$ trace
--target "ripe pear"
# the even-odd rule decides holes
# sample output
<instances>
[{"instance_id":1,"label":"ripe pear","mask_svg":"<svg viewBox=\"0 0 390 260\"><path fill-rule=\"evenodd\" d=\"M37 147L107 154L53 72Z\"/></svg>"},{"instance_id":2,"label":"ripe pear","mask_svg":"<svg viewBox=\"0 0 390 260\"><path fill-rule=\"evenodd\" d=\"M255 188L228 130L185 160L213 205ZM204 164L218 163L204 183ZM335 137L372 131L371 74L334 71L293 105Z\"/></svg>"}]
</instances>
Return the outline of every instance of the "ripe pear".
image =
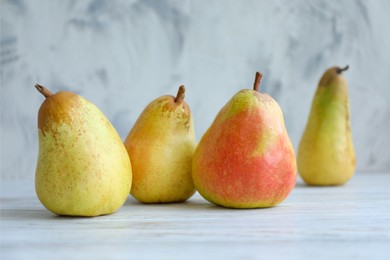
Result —
<instances>
[{"instance_id":1,"label":"ripe pear","mask_svg":"<svg viewBox=\"0 0 390 260\"><path fill-rule=\"evenodd\" d=\"M193 121L189 107L183 99L185 90L184 86L180 86L176 97L167 95L158 98L153 101L146 107L137 120L127 137L124 143L129 155L132 159L133 173L133 182L131 191L131 195L138 200L144 203L165 203L185 201L194 194L195 190L191 175L191 164L194 151L196 147L196 142L194 132Z\"/></svg>"},{"instance_id":2,"label":"ripe pear","mask_svg":"<svg viewBox=\"0 0 390 260\"><path fill-rule=\"evenodd\" d=\"M227 208L262 208L275 206L284 200L295 186L296 178L296 162L293 148L285 127L283 114L277 102L270 96L264 93L260 93L258 89L262 75L257 72L253 90L245 89L236 93L217 115L214 121L200 141L194 155L192 173L195 186L201 195L210 202Z\"/></svg>"},{"instance_id":3,"label":"ripe pear","mask_svg":"<svg viewBox=\"0 0 390 260\"><path fill-rule=\"evenodd\" d=\"M310 115L304 133L300 142L298 153L298 170L302 178L307 184L320 186L335 185L340 185L345 183L353 176L355 169L355 155L350 124L350 112L347 81L344 78L341 73L349 68L346 66L345 68L333 67L327 70L322 77L317 88L312 105Z\"/></svg>"},{"instance_id":4,"label":"ripe pear","mask_svg":"<svg viewBox=\"0 0 390 260\"><path fill-rule=\"evenodd\" d=\"M127 199L131 186L132 177L130 160L121 140L115 129L97 107L79 95L70 92L62 91L54 94L45 88L37 84L35 88L46 97L39 110L38 119L39 153L36 171L35 189L39 199L46 208L57 215L82 216L95 216L113 213L121 207Z\"/></svg>"}]
</instances>

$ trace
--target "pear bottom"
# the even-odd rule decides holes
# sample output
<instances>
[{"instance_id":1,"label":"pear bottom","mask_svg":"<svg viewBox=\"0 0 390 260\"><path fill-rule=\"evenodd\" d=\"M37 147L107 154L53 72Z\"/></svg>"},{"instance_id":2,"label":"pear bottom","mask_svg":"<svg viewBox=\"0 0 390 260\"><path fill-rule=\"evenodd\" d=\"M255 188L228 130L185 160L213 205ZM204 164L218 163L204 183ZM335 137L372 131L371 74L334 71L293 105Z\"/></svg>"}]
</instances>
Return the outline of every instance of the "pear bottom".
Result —
<instances>
[{"instance_id":1,"label":"pear bottom","mask_svg":"<svg viewBox=\"0 0 390 260\"><path fill-rule=\"evenodd\" d=\"M304 158L298 156L297 164L300 175L306 184L313 186L336 186L345 184L354 174L355 168L354 163L342 162L344 163L327 163L323 162L311 163L307 162L309 155Z\"/></svg>"},{"instance_id":2,"label":"pear bottom","mask_svg":"<svg viewBox=\"0 0 390 260\"><path fill-rule=\"evenodd\" d=\"M311 186L338 186L343 185L353 176L353 172L343 172L343 173L332 171L334 172L323 172L314 170L308 172L304 171L300 171L300 175L302 179L303 179L305 183Z\"/></svg>"}]
</instances>

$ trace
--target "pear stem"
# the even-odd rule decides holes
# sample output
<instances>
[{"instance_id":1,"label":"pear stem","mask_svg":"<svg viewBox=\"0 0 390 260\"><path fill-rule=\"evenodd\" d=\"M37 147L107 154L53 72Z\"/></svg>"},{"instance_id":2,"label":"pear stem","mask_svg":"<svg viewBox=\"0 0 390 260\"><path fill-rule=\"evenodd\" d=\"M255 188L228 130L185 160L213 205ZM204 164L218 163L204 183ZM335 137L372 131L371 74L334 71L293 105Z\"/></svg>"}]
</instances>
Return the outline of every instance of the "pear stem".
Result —
<instances>
[{"instance_id":1,"label":"pear stem","mask_svg":"<svg viewBox=\"0 0 390 260\"><path fill-rule=\"evenodd\" d=\"M47 98L53 95L53 93L49 90L39 84L36 84L35 86L38 91Z\"/></svg>"},{"instance_id":2,"label":"pear stem","mask_svg":"<svg viewBox=\"0 0 390 260\"><path fill-rule=\"evenodd\" d=\"M254 80L254 85L253 89L256 91L258 91L260 83L262 78L262 74L260 72L256 72L255 81Z\"/></svg>"},{"instance_id":3,"label":"pear stem","mask_svg":"<svg viewBox=\"0 0 390 260\"><path fill-rule=\"evenodd\" d=\"M348 70L349 66L350 65L347 65L343 68L337 67L336 70L337 73L340 74L344 71Z\"/></svg>"},{"instance_id":4,"label":"pear stem","mask_svg":"<svg viewBox=\"0 0 390 260\"><path fill-rule=\"evenodd\" d=\"M185 89L184 85L181 85L178 90L177 96L176 97L174 101L176 102L174 103L178 103L180 102L184 99L185 95Z\"/></svg>"}]
</instances>

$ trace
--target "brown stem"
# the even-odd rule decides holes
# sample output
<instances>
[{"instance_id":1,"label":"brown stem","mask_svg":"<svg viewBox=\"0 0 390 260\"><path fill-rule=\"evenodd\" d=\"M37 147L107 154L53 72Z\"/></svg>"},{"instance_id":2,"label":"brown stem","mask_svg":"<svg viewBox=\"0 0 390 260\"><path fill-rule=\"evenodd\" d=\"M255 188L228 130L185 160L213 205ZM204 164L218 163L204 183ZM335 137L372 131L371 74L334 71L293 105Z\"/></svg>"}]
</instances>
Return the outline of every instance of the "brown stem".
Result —
<instances>
[{"instance_id":1,"label":"brown stem","mask_svg":"<svg viewBox=\"0 0 390 260\"><path fill-rule=\"evenodd\" d=\"M253 89L256 91L258 91L260 83L262 78L262 74L260 72L256 72L256 76L255 78L254 85Z\"/></svg>"},{"instance_id":2,"label":"brown stem","mask_svg":"<svg viewBox=\"0 0 390 260\"><path fill-rule=\"evenodd\" d=\"M38 91L47 98L53 95L53 93L44 87L39 84L36 84L35 86Z\"/></svg>"},{"instance_id":3,"label":"brown stem","mask_svg":"<svg viewBox=\"0 0 390 260\"><path fill-rule=\"evenodd\" d=\"M339 75L340 74L344 71L348 70L349 66L350 65L346 65L344 68L336 67L336 71Z\"/></svg>"},{"instance_id":4,"label":"brown stem","mask_svg":"<svg viewBox=\"0 0 390 260\"><path fill-rule=\"evenodd\" d=\"M185 95L185 89L184 85L181 85L178 90L178 91L177 95L175 99L175 103L179 103L180 102L184 99Z\"/></svg>"}]
</instances>

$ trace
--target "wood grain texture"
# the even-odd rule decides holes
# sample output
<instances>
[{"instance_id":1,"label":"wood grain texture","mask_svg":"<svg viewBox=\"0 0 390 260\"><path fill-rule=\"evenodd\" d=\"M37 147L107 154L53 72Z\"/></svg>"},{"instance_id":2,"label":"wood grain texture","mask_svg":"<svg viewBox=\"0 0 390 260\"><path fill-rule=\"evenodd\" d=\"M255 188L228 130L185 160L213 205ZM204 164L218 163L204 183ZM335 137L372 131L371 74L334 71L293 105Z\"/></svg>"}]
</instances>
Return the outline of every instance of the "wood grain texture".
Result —
<instances>
[{"instance_id":1,"label":"wood grain texture","mask_svg":"<svg viewBox=\"0 0 390 260\"><path fill-rule=\"evenodd\" d=\"M275 208L251 210L236 210L217 207L204 200L197 194L184 204L148 205L141 204L130 197L122 209L112 215L93 218L79 218L57 217L46 210L39 202L34 193L34 181L2 182L1 187L1 259L46 259L50 258L69 259L79 258L88 259L128 258L141 259L232 259L279 258L302 259L390 259L390 177L390 173L359 173L347 185L340 187L315 188L306 186L299 179L295 189L288 199Z\"/></svg>"}]
</instances>

